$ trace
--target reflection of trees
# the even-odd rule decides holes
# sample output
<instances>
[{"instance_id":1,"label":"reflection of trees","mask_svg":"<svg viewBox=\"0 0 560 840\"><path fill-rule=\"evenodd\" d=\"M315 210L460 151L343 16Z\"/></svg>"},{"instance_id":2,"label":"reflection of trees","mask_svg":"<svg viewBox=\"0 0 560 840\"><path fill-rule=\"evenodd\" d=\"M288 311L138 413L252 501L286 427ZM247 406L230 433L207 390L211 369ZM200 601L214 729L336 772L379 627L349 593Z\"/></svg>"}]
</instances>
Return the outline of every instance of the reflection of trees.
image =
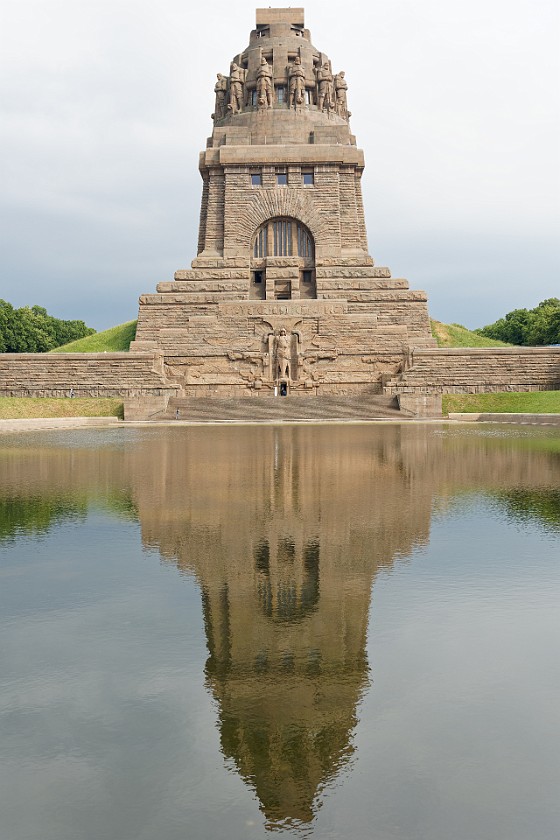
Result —
<instances>
[{"instance_id":1,"label":"reflection of trees","mask_svg":"<svg viewBox=\"0 0 560 840\"><path fill-rule=\"evenodd\" d=\"M138 510L132 496L130 489L126 488L119 491L112 490L106 497L97 500L97 504L121 519L133 521L138 521Z\"/></svg>"},{"instance_id":2,"label":"reflection of trees","mask_svg":"<svg viewBox=\"0 0 560 840\"><path fill-rule=\"evenodd\" d=\"M83 520L91 507L101 508L120 518L137 520L138 516L129 479L124 472L126 460L124 451L102 444L108 439L101 432L94 436L92 446L90 437L83 436L84 447L64 446L68 434L49 433L43 445L38 444L36 436L30 436L28 445L24 447L0 447L0 541L14 538L18 534L38 535L47 533L55 526L65 521ZM94 445L97 440L102 445L98 448ZM78 431L76 441L81 439Z\"/></svg>"},{"instance_id":3,"label":"reflection of trees","mask_svg":"<svg viewBox=\"0 0 560 840\"><path fill-rule=\"evenodd\" d=\"M86 514L88 505L87 498L81 498L61 496L10 496L6 498L0 498L0 541L13 540L18 534L37 535L47 533L51 527L64 521L84 519Z\"/></svg>"},{"instance_id":4,"label":"reflection of trees","mask_svg":"<svg viewBox=\"0 0 560 840\"><path fill-rule=\"evenodd\" d=\"M551 488L541 489L518 488L498 491L492 494L493 498L498 501L509 517L515 520L523 522L534 522L551 529L560 530L560 490Z\"/></svg>"},{"instance_id":5,"label":"reflection of trees","mask_svg":"<svg viewBox=\"0 0 560 840\"><path fill-rule=\"evenodd\" d=\"M118 494L113 492L105 498L88 498L87 493L68 493L63 495L9 496L0 499L0 541L12 540L19 534L35 535L46 534L55 526L65 521L84 520L89 507L93 504L106 510L119 518L137 520L138 516L133 502L128 493Z\"/></svg>"}]
</instances>

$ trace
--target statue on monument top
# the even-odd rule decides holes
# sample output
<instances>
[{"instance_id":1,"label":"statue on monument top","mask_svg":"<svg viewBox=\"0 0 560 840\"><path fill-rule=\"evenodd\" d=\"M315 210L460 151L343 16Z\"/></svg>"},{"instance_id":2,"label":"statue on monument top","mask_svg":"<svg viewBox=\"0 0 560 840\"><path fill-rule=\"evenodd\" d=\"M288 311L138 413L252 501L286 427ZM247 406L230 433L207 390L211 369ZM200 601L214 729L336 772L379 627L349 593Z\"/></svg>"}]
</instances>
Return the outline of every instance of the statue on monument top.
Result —
<instances>
[{"instance_id":1,"label":"statue on monument top","mask_svg":"<svg viewBox=\"0 0 560 840\"><path fill-rule=\"evenodd\" d=\"M266 58L262 55L260 65L257 71L257 104L259 108L272 108L273 96L273 91L272 80L273 72L271 67L268 63Z\"/></svg>"},{"instance_id":2,"label":"statue on monument top","mask_svg":"<svg viewBox=\"0 0 560 840\"><path fill-rule=\"evenodd\" d=\"M337 114L346 121L351 115L347 107L347 93L348 85L345 79L345 71L340 71L334 78L334 87L336 100L335 103L335 109Z\"/></svg>"},{"instance_id":3,"label":"statue on monument top","mask_svg":"<svg viewBox=\"0 0 560 840\"><path fill-rule=\"evenodd\" d=\"M225 104L227 85L227 80L221 73L217 73L217 81L214 88L215 96L215 111L212 117L215 120L221 120L225 115L226 108Z\"/></svg>"},{"instance_id":4,"label":"statue on monument top","mask_svg":"<svg viewBox=\"0 0 560 840\"><path fill-rule=\"evenodd\" d=\"M325 61L323 65L317 69L318 101L318 111L325 110L330 111L334 109L334 98L333 77L329 61Z\"/></svg>"},{"instance_id":5,"label":"statue on monument top","mask_svg":"<svg viewBox=\"0 0 560 840\"><path fill-rule=\"evenodd\" d=\"M301 64L301 59L299 55L295 57L294 62L288 65L289 95L289 107L300 105L304 103L305 91L305 71Z\"/></svg>"},{"instance_id":6,"label":"statue on monument top","mask_svg":"<svg viewBox=\"0 0 560 840\"><path fill-rule=\"evenodd\" d=\"M234 114L242 110L243 104L245 77L245 70L239 67L236 63L232 63L230 74L230 86L228 110L233 114Z\"/></svg>"}]
</instances>

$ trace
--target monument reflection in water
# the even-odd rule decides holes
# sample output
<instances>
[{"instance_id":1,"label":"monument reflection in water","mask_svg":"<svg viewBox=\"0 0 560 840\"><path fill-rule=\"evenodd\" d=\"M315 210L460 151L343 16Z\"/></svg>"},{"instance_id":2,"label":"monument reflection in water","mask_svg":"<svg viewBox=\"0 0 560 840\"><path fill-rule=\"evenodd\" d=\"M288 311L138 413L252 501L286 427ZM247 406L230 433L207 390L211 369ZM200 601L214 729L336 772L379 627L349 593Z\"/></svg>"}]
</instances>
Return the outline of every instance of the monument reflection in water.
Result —
<instances>
[{"instance_id":1,"label":"monument reflection in water","mask_svg":"<svg viewBox=\"0 0 560 840\"><path fill-rule=\"evenodd\" d=\"M206 685L216 701L222 752L256 793L269 828L312 822L324 790L351 760L359 704L369 682L366 642L371 589L377 574L428 542L432 510L444 508L462 493L488 494L512 517L537 518L558 529L558 453L517 432L483 433L440 427L386 425L346 427L187 428L73 434L59 448L56 435L43 437L41 445L17 448L2 455L4 538L22 531L45 530L67 516L80 519L93 499L102 499L111 510L139 519L143 544L186 573L195 575L200 584L208 655L205 667Z\"/></svg>"},{"instance_id":2,"label":"monument reflection in water","mask_svg":"<svg viewBox=\"0 0 560 840\"><path fill-rule=\"evenodd\" d=\"M428 538L430 498L414 499L409 478L400 461L399 430L395 427L389 434L362 444L343 434L326 436L301 428L232 431L226 438L192 436L180 452L171 438L161 444L166 480L158 486L136 486L137 500L144 542L159 549L161 555L196 574L201 586L209 657L206 666L207 683L218 702L222 750L256 791L269 821L310 821L316 794L351 757L357 704L369 679L365 648L371 585L378 567L390 565L395 556L408 554L415 543Z\"/></svg>"}]
</instances>

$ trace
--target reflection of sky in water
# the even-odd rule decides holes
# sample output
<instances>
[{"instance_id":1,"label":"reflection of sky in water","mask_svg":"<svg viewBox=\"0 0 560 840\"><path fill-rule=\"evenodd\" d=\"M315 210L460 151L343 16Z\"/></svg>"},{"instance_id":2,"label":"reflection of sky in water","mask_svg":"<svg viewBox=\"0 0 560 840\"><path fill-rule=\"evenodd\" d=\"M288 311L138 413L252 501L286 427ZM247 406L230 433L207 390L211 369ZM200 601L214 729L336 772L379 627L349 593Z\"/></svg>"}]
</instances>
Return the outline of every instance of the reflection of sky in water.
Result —
<instances>
[{"instance_id":1,"label":"reflection of sky in water","mask_svg":"<svg viewBox=\"0 0 560 840\"><path fill-rule=\"evenodd\" d=\"M143 506L142 495L150 472L143 467L132 493L150 548L143 548L139 524L99 499L130 498L131 487L118 462L118 482L103 479L83 517L58 521L38 538L18 534L15 542L0 544L0 730L0 804L6 837L33 840L227 838L264 838L264 820L243 755L223 758L224 741L216 722L232 709L246 713L242 723L250 728L255 685L265 692L257 728L270 719L270 704L284 699L290 676L277 688L265 673L235 681L263 640L246 643L236 635L222 685L204 671L208 656L199 582L185 567L157 560L153 539L168 539L188 505L164 513ZM370 557L375 569L365 653L370 672L362 699L353 682L345 696L340 679L313 682L315 692L332 688L346 720L354 721L347 746L356 750L347 764L333 751L333 772L318 793L315 818L305 829L287 828L283 835L325 838L499 838L556 837L559 824L557 797L560 765L553 739L558 730L557 699L560 683L556 667L559 620L558 532L536 515L519 518L477 478L473 488L460 472L459 490L438 478L428 489L435 490L429 544L423 534L407 552L384 533L392 518L359 542L362 512L349 509L339 527L341 544L354 560L340 580L340 604L362 604L344 589L351 571ZM211 528L200 533L201 523L214 523L216 512L206 510L201 521L192 520L199 509L188 507L188 518L171 541L177 551L184 551L205 586L211 583L212 561L227 579L233 608L237 579L240 605L253 603L253 564L260 582L265 570L263 549L248 557L248 581L220 568L220 549L212 556ZM406 493L426 492L426 468L419 455L401 452L396 462L404 515L412 517L416 507L406 507ZM319 599L329 600L329 546L320 543ZM276 620L281 633L303 633L309 617L317 621L316 591L300 626ZM378 565L374 558L380 545L395 545L396 562ZM390 497L390 451L383 449L385 496ZM283 570L295 562L279 542L277 561ZM300 498L283 522L303 523ZM230 633L240 633L243 609L232 612ZM271 554L265 558L273 575L275 543L270 537ZM254 483L265 507L264 476ZM290 465L290 488L302 486ZM129 436L125 448L150 438ZM321 537L324 521L310 528ZM270 512L267 537L276 520ZM331 494L346 491L331 485Z\"/></svg>"}]
</instances>

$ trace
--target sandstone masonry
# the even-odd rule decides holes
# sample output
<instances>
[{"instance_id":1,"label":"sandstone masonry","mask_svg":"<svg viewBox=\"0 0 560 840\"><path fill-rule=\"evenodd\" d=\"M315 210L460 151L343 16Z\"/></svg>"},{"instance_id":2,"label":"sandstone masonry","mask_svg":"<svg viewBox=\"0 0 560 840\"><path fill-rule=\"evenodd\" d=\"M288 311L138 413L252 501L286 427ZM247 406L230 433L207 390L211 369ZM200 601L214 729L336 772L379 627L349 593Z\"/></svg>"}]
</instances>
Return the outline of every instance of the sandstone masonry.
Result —
<instances>
[{"instance_id":1,"label":"sandstone masonry","mask_svg":"<svg viewBox=\"0 0 560 840\"><path fill-rule=\"evenodd\" d=\"M410 291L406 279L393 279L388 268L375 266L369 254L361 190L364 157L350 131L345 72L334 73L329 58L312 44L301 9L257 9L257 23L246 48L233 58L227 74L218 74L213 131L199 164L203 184L197 257L190 268L176 272L174 281L159 284L155 294L141 295L135 351L162 350L165 373L185 397L321 394L355 395L382 393L385 380L403 370L411 346L433 348L425 292Z\"/></svg>"}]
</instances>

